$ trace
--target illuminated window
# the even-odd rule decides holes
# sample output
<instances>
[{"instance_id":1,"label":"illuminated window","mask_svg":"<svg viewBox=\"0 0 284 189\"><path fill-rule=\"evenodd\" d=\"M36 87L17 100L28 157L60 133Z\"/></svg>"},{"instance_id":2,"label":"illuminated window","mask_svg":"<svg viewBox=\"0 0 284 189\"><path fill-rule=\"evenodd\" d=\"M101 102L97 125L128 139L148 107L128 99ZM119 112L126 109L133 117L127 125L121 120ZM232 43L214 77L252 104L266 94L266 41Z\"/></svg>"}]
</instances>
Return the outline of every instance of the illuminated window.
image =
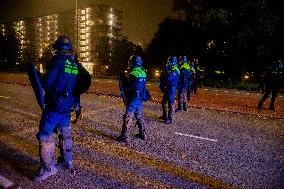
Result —
<instances>
[{"instance_id":1,"label":"illuminated window","mask_svg":"<svg viewBox=\"0 0 284 189\"><path fill-rule=\"evenodd\" d=\"M91 12L91 8L86 8L86 12L89 13Z\"/></svg>"}]
</instances>

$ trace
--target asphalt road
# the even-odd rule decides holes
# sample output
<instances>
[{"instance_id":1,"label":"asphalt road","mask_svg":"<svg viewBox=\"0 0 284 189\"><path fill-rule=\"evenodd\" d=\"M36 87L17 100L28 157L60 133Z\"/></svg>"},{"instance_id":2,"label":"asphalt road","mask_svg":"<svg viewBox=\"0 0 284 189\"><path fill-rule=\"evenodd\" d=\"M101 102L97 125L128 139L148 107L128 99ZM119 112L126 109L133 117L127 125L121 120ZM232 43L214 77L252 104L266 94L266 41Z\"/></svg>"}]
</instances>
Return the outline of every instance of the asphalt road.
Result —
<instances>
[{"instance_id":1,"label":"asphalt road","mask_svg":"<svg viewBox=\"0 0 284 189\"><path fill-rule=\"evenodd\" d=\"M72 125L73 131L74 146L73 150L74 154L75 173L64 170L42 183L35 183L31 180L39 164L38 149L38 143L35 136L37 132L41 113L30 87L26 86L0 83L0 175L10 180L19 188L150 188L271 188L276 189L284 188L284 119L272 119L265 117L258 117L204 109L192 108L188 111L175 114L175 122L171 125L166 125L158 119L161 113L161 104L150 102L144 103L144 110L147 127L147 143L133 137L138 130L136 126L132 128L130 145L125 145L118 143L114 140L121 130L124 107L120 98L107 97L90 94L82 96L83 117L80 123L76 125Z\"/></svg>"}]
</instances>

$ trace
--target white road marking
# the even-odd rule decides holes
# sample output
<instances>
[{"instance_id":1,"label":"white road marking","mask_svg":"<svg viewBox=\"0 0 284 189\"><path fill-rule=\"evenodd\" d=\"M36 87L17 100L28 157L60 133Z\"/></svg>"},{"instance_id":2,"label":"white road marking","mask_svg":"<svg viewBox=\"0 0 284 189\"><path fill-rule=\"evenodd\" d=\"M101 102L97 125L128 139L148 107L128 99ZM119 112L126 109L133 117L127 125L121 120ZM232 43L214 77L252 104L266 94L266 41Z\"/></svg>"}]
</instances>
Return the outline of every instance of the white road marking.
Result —
<instances>
[{"instance_id":1,"label":"white road marking","mask_svg":"<svg viewBox=\"0 0 284 189\"><path fill-rule=\"evenodd\" d=\"M211 139L209 138L196 136L192 135L186 134L175 132L176 135L186 136L199 139L206 140L214 142L218 142L217 141L216 139Z\"/></svg>"},{"instance_id":2,"label":"white road marking","mask_svg":"<svg viewBox=\"0 0 284 189\"><path fill-rule=\"evenodd\" d=\"M206 91L209 89L204 89Z\"/></svg>"}]
</instances>

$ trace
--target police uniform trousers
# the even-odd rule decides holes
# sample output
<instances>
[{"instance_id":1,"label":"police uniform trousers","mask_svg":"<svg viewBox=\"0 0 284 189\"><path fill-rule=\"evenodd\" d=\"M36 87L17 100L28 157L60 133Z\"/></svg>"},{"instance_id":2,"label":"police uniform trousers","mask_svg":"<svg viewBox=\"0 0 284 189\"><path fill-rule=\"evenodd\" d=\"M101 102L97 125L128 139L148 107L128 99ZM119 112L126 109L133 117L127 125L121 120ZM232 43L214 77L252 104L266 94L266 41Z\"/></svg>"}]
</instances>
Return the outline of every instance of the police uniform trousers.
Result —
<instances>
[{"instance_id":1,"label":"police uniform trousers","mask_svg":"<svg viewBox=\"0 0 284 189\"><path fill-rule=\"evenodd\" d=\"M54 155L55 147L53 135L55 131L58 135L59 139L59 146L60 154L59 159L62 163L66 162L70 162L73 160L72 153L72 138L70 124L70 114L61 114L54 112L47 108L43 111L42 115L39 128L39 132L37 134L37 138L39 142L40 150L39 148L40 157L40 161L41 167L49 169L55 166L55 159Z\"/></svg>"},{"instance_id":2,"label":"police uniform trousers","mask_svg":"<svg viewBox=\"0 0 284 189\"><path fill-rule=\"evenodd\" d=\"M124 113L123 120L122 131L120 137L125 139L128 140L128 136L130 131L131 125L133 125L133 121L135 116L137 127L138 125L139 133L139 134L144 136L145 134L145 125L144 116L142 110L142 103L143 103L141 98L137 98L139 99L131 100L131 101L127 103L126 108L125 115Z\"/></svg>"},{"instance_id":3,"label":"police uniform trousers","mask_svg":"<svg viewBox=\"0 0 284 189\"><path fill-rule=\"evenodd\" d=\"M174 105L176 90L177 86L167 86L167 89L166 93L164 93L162 101L163 117L165 120L169 120L172 121L173 119Z\"/></svg>"}]
</instances>

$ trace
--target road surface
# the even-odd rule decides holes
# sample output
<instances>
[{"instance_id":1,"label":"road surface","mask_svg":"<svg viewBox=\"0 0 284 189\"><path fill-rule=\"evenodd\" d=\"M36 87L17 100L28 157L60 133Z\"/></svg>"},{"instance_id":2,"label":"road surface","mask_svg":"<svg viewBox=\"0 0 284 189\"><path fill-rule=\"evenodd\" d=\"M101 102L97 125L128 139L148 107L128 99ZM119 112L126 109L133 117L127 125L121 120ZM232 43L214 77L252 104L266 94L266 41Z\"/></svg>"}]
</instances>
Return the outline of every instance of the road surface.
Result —
<instances>
[{"instance_id":1,"label":"road surface","mask_svg":"<svg viewBox=\"0 0 284 189\"><path fill-rule=\"evenodd\" d=\"M131 141L129 145L121 144L115 141L121 130L122 118L124 111L124 106L120 98L110 97L90 93L82 95L83 117L80 123L72 126L73 132L75 173L63 170L42 183L32 183L32 178L39 164L38 149L38 143L35 136L38 130L41 112L30 87L21 85L0 82L0 175L10 180L19 188L51 188L55 189L70 188L270 188L279 189L284 187L284 119L274 119L267 117L258 117L247 114L240 114L197 108L190 108L188 112L176 113L173 125L166 125L158 119L161 113L161 104L150 102L144 103L144 110L147 126L146 130L148 139L146 142L134 138L134 134L139 130L134 126L131 131Z\"/></svg>"}]
</instances>

